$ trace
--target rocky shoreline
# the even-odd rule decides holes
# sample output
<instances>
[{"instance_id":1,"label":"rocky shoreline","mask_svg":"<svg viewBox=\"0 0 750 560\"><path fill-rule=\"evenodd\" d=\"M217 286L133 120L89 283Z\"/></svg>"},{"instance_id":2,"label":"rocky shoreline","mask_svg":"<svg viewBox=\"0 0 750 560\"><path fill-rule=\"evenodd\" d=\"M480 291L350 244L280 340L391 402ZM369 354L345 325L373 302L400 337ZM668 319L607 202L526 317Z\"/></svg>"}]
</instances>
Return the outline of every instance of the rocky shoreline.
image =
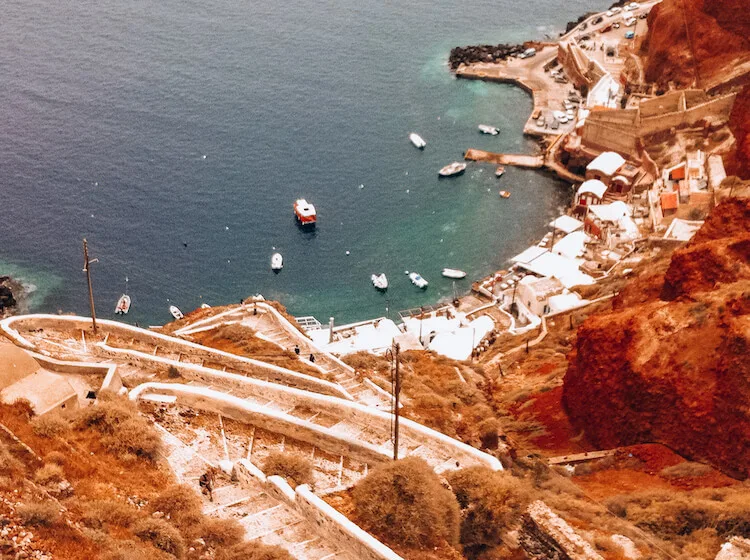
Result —
<instances>
[{"instance_id":1,"label":"rocky shoreline","mask_svg":"<svg viewBox=\"0 0 750 560\"><path fill-rule=\"evenodd\" d=\"M0 318L9 316L15 313L21 308L24 301L25 291L24 286L18 281L8 276L0 276Z\"/></svg>"},{"instance_id":2,"label":"rocky shoreline","mask_svg":"<svg viewBox=\"0 0 750 560\"><path fill-rule=\"evenodd\" d=\"M450 51L449 60L449 65L451 70L455 70L462 64L468 64L482 62L496 62L505 60L510 57L523 53L526 49L533 45L529 43L525 43L520 45L501 44L495 45L486 45L459 47L455 47Z\"/></svg>"}]
</instances>

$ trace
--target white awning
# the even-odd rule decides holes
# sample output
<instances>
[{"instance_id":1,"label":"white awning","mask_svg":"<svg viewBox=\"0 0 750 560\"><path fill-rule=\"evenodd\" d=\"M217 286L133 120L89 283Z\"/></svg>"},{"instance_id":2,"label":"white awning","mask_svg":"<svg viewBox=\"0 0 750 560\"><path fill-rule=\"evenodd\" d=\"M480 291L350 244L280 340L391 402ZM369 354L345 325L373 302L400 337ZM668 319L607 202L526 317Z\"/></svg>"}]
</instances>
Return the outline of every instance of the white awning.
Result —
<instances>
[{"instance_id":1,"label":"white awning","mask_svg":"<svg viewBox=\"0 0 750 560\"><path fill-rule=\"evenodd\" d=\"M549 226L556 230L562 231L567 234L582 228L584 224L580 221L570 216L566 215L563 215L550 222Z\"/></svg>"},{"instance_id":2,"label":"white awning","mask_svg":"<svg viewBox=\"0 0 750 560\"><path fill-rule=\"evenodd\" d=\"M590 239L588 235L582 231L577 231L567 235L554 244L552 248L553 253L572 259L582 256L585 249L585 245Z\"/></svg>"}]
</instances>

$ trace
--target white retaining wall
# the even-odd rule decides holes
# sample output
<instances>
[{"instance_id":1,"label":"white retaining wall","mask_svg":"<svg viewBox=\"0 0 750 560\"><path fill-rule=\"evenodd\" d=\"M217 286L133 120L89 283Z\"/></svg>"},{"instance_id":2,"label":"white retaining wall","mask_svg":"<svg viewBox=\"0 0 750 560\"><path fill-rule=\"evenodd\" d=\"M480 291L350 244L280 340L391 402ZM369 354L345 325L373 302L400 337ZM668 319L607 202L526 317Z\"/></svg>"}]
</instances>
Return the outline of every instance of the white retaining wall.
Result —
<instances>
[{"instance_id":1,"label":"white retaining wall","mask_svg":"<svg viewBox=\"0 0 750 560\"><path fill-rule=\"evenodd\" d=\"M312 492L308 485L300 485L294 491L284 478L276 476L267 476L249 461L243 459L235 463L233 475L241 485L248 484L251 478L262 484L268 494L292 507L327 536L337 547L349 551L356 559L367 560L404 560L400 556L347 518Z\"/></svg>"}]
</instances>

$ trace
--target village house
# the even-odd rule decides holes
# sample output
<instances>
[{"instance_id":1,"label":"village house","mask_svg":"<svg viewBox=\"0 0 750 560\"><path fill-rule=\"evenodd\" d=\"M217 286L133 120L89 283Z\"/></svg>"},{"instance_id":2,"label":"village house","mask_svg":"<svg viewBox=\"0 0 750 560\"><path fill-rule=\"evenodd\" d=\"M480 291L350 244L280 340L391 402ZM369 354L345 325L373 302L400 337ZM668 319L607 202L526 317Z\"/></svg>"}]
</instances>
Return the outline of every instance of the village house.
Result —
<instances>
[{"instance_id":1,"label":"village house","mask_svg":"<svg viewBox=\"0 0 750 560\"><path fill-rule=\"evenodd\" d=\"M588 180L598 180L608 186L612 180L618 173L619 170L625 165L626 161L621 155L615 152L603 152L586 166L585 178Z\"/></svg>"},{"instance_id":2,"label":"village house","mask_svg":"<svg viewBox=\"0 0 750 560\"><path fill-rule=\"evenodd\" d=\"M25 351L11 344L0 343L0 401L10 404L20 399L28 401L31 405L36 415L40 416L55 410L60 410L78 407L78 395L71 385L64 377L43 369L33 357Z\"/></svg>"},{"instance_id":3,"label":"village house","mask_svg":"<svg viewBox=\"0 0 750 560\"><path fill-rule=\"evenodd\" d=\"M589 179L580 185L576 193L575 202L575 206L580 208L582 206L585 211L585 207L601 204L603 200L604 196L607 191L607 187L601 180L595 179Z\"/></svg>"},{"instance_id":4,"label":"village house","mask_svg":"<svg viewBox=\"0 0 750 560\"><path fill-rule=\"evenodd\" d=\"M521 302L532 314L539 316L545 315L550 312L549 299L553 296L560 294L566 291L564 286L557 278L551 277L537 277L533 275L527 275L518 282L517 289L516 300Z\"/></svg>"}]
</instances>

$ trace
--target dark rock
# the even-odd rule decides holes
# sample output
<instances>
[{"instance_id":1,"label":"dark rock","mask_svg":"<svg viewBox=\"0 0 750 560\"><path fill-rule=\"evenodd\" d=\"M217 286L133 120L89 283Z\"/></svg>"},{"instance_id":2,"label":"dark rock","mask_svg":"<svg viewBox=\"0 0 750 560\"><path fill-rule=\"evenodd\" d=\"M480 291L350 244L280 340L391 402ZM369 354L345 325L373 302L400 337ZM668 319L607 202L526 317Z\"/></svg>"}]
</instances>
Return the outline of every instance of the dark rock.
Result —
<instances>
[{"instance_id":1,"label":"dark rock","mask_svg":"<svg viewBox=\"0 0 750 560\"><path fill-rule=\"evenodd\" d=\"M451 69L454 70L462 64L469 64L477 62L496 62L507 59L508 57L522 53L525 49L523 45L516 45L500 44L498 45L485 45L461 47L456 47L451 50L449 57L449 64Z\"/></svg>"}]
</instances>

